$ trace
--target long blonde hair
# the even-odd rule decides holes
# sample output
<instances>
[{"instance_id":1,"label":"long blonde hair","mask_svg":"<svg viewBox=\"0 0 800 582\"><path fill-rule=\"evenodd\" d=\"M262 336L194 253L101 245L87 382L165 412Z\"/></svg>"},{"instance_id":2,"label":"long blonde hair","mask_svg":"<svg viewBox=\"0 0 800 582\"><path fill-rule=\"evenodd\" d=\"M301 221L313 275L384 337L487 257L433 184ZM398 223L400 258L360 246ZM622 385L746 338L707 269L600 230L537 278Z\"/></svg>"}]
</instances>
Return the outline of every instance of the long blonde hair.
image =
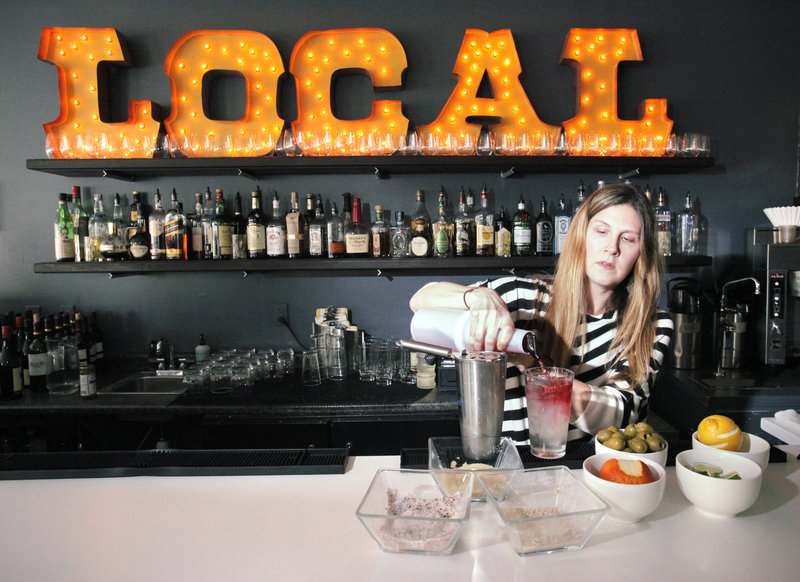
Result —
<instances>
[{"instance_id":1,"label":"long blonde hair","mask_svg":"<svg viewBox=\"0 0 800 582\"><path fill-rule=\"evenodd\" d=\"M550 357L557 366L567 366L572 352L574 339L580 335L585 343L587 302L588 287L585 272L586 235L589 221L605 208L622 204L630 205L639 215L642 228L640 254L627 278L615 288L611 306L618 310L617 331L609 350L615 357L613 364L622 358L627 358L631 383L644 383L649 373L649 361L655 339L656 329L655 313L664 271L664 260L657 247L654 212L647 198L634 187L627 184L612 184L599 189L588 197L577 212L567 235L554 277L552 293L545 317L541 345L550 346Z\"/></svg>"}]
</instances>

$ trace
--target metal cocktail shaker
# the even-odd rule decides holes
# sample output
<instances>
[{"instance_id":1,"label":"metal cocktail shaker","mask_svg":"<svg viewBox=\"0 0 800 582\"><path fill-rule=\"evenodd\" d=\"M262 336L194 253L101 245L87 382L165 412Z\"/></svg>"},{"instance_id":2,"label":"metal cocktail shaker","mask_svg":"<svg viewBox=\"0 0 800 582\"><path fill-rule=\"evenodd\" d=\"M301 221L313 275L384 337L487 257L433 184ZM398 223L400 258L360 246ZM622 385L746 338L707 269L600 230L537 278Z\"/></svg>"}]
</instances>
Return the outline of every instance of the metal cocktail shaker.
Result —
<instances>
[{"instance_id":1,"label":"metal cocktail shaker","mask_svg":"<svg viewBox=\"0 0 800 582\"><path fill-rule=\"evenodd\" d=\"M459 416L463 453L468 460L477 462L494 456L501 438L505 393L507 357L505 353L495 352L470 352L455 357L459 396Z\"/></svg>"},{"instance_id":2,"label":"metal cocktail shaker","mask_svg":"<svg viewBox=\"0 0 800 582\"><path fill-rule=\"evenodd\" d=\"M454 359L458 388L459 419L463 453L468 462L484 461L495 456L501 439L505 394L507 355L501 352L475 351L458 353L449 348L406 339L398 341L398 345L416 351Z\"/></svg>"}]
</instances>

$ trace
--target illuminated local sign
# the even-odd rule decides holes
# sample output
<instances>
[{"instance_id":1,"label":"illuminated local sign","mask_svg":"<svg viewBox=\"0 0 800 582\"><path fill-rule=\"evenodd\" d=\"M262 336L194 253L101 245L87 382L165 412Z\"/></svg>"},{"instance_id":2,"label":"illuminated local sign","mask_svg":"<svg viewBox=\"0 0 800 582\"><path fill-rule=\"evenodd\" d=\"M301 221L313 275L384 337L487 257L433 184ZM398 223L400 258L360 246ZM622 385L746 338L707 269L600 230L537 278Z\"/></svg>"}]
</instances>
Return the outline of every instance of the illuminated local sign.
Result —
<instances>
[{"instance_id":1,"label":"illuminated local sign","mask_svg":"<svg viewBox=\"0 0 800 582\"><path fill-rule=\"evenodd\" d=\"M164 67L171 84L171 110L161 132L158 106L148 101L130 101L128 121L117 123L108 122L107 70L110 65L132 66L122 37L112 28L43 28L38 57L57 66L60 112L55 120L44 125L50 156L57 158L151 158L166 142L173 154L191 157L244 157L270 155L291 139L291 151L311 155L388 155L409 146L424 154L461 154L554 155L562 128L540 121L519 80L522 70L511 32L467 29L453 70L458 82L436 120L408 136L409 120L403 115L401 101L375 100L369 118L345 121L334 116L332 89L336 75L354 73L367 75L376 89L400 88L407 63L404 48L395 36L382 29L365 28L316 31L304 35L293 48L288 72L295 78L298 118L287 128L278 111L279 82L286 72L279 51L269 37L253 31L197 30L182 35L167 53ZM566 151L570 155L664 155L672 128L665 99L646 99L640 104L640 120L620 120L617 114L617 70L621 61L643 60L636 30L632 29L571 29L565 42L561 60L575 66L577 81L576 116L563 123ZM207 117L208 83L217 75L234 73L245 80L245 114L239 120L217 120ZM483 95L478 89L488 85L491 95Z\"/></svg>"}]
</instances>

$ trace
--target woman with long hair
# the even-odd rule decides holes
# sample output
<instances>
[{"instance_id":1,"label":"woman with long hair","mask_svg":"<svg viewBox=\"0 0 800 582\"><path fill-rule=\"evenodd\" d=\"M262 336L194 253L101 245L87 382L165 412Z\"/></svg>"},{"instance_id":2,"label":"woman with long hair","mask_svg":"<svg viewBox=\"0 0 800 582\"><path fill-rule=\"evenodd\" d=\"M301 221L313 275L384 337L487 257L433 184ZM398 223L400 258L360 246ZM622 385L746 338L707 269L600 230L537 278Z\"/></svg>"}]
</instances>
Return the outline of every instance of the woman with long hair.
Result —
<instances>
[{"instance_id":1,"label":"woman with long hair","mask_svg":"<svg viewBox=\"0 0 800 582\"><path fill-rule=\"evenodd\" d=\"M594 433L610 425L622 426L645 418L650 389L660 369L671 340L673 326L668 314L657 307L665 264L656 244L654 213L647 198L632 185L614 184L598 189L579 207L569 231L554 275L531 278L505 277L466 286L443 282L426 285L413 296L409 304L414 312L424 308L468 309L470 313L470 342L473 350L505 351L516 327L535 331L539 355L550 364L575 371L571 409L570 440ZM519 444L529 441L522 370L534 364L530 355L509 354L503 434Z\"/></svg>"}]
</instances>

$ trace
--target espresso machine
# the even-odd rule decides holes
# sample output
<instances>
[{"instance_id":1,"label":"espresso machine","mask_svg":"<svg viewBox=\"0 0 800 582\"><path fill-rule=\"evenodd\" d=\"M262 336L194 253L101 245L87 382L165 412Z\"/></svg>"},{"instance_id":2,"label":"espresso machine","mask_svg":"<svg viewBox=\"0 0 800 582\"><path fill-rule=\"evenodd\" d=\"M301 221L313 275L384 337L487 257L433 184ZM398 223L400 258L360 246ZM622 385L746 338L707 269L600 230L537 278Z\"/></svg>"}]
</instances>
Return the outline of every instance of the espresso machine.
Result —
<instances>
[{"instance_id":1,"label":"espresso machine","mask_svg":"<svg viewBox=\"0 0 800 582\"><path fill-rule=\"evenodd\" d=\"M752 230L752 240L748 247L749 258L752 262L753 273L762 283L765 289L763 302L752 317L759 363L782 366L794 363L800 349L800 319L797 314L800 310L800 243L790 243L774 244L773 229L761 229L757 228Z\"/></svg>"}]
</instances>

